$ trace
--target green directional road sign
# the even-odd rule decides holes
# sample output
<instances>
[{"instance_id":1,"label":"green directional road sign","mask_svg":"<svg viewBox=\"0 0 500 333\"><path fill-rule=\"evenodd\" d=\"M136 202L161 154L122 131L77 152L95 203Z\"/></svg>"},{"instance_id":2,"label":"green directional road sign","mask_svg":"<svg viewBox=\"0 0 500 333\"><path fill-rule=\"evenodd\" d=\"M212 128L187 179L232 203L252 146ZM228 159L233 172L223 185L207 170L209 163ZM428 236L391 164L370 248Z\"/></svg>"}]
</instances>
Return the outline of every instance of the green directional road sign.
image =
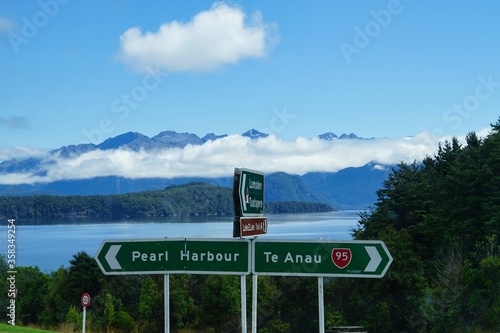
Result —
<instances>
[{"instance_id":1,"label":"green directional road sign","mask_svg":"<svg viewBox=\"0 0 500 333\"><path fill-rule=\"evenodd\" d=\"M235 203L235 216L262 216L264 213L264 174L258 171L241 168L236 168L234 173L233 196Z\"/></svg>"},{"instance_id":2,"label":"green directional road sign","mask_svg":"<svg viewBox=\"0 0 500 333\"><path fill-rule=\"evenodd\" d=\"M299 241L255 239L252 245L253 260L252 273L259 275L278 275L346 277L377 278L383 277L393 260L383 241Z\"/></svg>"},{"instance_id":3,"label":"green directional road sign","mask_svg":"<svg viewBox=\"0 0 500 333\"><path fill-rule=\"evenodd\" d=\"M103 273L107 275L146 274L185 273L200 274L214 274L245 275L250 273L251 258L250 251L250 241L243 239L166 239L107 240L103 241L96 255L97 262Z\"/></svg>"}]
</instances>

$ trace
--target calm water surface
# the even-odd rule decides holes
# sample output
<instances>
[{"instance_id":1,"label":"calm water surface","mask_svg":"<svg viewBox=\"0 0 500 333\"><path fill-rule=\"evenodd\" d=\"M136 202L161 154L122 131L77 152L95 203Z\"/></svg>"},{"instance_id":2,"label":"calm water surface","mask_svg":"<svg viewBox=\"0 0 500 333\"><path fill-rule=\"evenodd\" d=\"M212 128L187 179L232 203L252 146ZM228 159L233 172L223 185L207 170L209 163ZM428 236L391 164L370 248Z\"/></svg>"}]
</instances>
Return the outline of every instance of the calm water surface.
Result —
<instances>
[{"instance_id":1,"label":"calm water surface","mask_svg":"<svg viewBox=\"0 0 500 333\"><path fill-rule=\"evenodd\" d=\"M98 220L87 220L82 224L72 224L68 220L66 224L48 225L18 225L16 229L16 260L17 266L38 266L42 271L49 272L56 270L61 266L68 267L73 255L83 250L93 257L104 239L127 239L150 238L232 238L232 217L196 217L186 220L173 217L158 219L133 219L117 221L112 223L104 223ZM304 239L345 240L352 239L351 229L356 227L359 219L357 211L338 211L326 213L288 214L267 215L268 219L268 231L266 235L259 236L259 238L274 238L296 240ZM7 250L6 238L0 241L0 253L6 254ZM5 236L7 228L4 224L1 228L5 228Z\"/></svg>"}]
</instances>

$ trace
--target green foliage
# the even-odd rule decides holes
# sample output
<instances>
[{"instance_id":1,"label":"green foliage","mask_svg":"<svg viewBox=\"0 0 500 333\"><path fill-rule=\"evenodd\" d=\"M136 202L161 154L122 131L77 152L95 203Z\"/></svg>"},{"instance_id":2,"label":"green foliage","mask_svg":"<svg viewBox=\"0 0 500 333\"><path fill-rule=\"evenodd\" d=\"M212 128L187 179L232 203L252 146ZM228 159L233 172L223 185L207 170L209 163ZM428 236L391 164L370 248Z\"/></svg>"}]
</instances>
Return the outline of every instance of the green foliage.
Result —
<instances>
[{"instance_id":1,"label":"green foliage","mask_svg":"<svg viewBox=\"0 0 500 333\"><path fill-rule=\"evenodd\" d=\"M3 333L54 333L58 333L57 331L53 331L38 329L37 328L25 327L19 325L13 326L14 325L0 323L0 332Z\"/></svg>"},{"instance_id":2,"label":"green foliage","mask_svg":"<svg viewBox=\"0 0 500 333\"><path fill-rule=\"evenodd\" d=\"M191 275L183 274L169 276L170 296L170 322L174 324L178 328L184 328L189 326L196 316L195 313L196 308L194 302L193 297L190 292L191 279Z\"/></svg>"},{"instance_id":3,"label":"green foliage","mask_svg":"<svg viewBox=\"0 0 500 333\"><path fill-rule=\"evenodd\" d=\"M94 303L92 307L99 308L99 296L106 282L95 260L84 252L80 252L74 255L69 268L62 268L45 277L48 281L42 290L46 290L42 309L40 314L37 322L49 327L55 327L60 324L66 322L68 313L71 307L76 307L81 309L81 295L85 292L89 293ZM33 293L34 298L37 293Z\"/></svg>"},{"instance_id":4,"label":"green foliage","mask_svg":"<svg viewBox=\"0 0 500 333\"><path fill-rule=\"evenodd\" d=\"M332 310L330 305L325 311L325 328L329 328L337 326L347 326L348 324L342 311L336 310Z\"/></svg>"},{"instance_id":5,"label":"green foliage","mask_svg":"<svg viewBox=\"0 0 500 333\"><path fill-rule=\"evenodd\" d=\"M49 327L55 327L59 324L65 322L67 313L71 303L65 300L61 294L61 290L65 283L67 276L67 270L61 267L60 269L50 274L48 286L44 301L44 307L43 307L40 320L42 325Z\"/></svg>"},{"instance_id":6,"label":"green foliage","mask_svg":"<svg viewBox=\"0 0 500 333\"><path fill-rule=\"evenodd\" d=\"M464 250L459 246L451 244L449 248L442 251L437 255L435 262L435 276L429 277L429 288L426 293L426 301L422 306L423 314L427 320L433 324L432 332L455 332L458 328L467 326L466 319L466 307L464 307L467 289L465 278L467 267Z\"/></svg>"},{"instance_id":7,"label":"green foliage","mask_svg":"<svg viewBox=\"0 0 500 333\"><path fill-rule=\"evenodd\" d=\"M197 326L201 328L206 327L212 328L218 331L235 331L240 325L240 276L212 275L203 275L195 278L198 280L197 292L199 293L199 297L196 301L196 308Z\"/></svg>"},{"instance_id":8,"label":"green foliage","mask_svg":"<svg viewBox=\"0 0 500 333\"><path fill-rule=\"evenodd\" d=\"M109 331L115 321L115 308L113 303L113 299L112 295L108 294L107 294L105 295L104 296L104 309L102 315L102 319L101 323L106 329L106 331Z\"/></svg>"},{"instance_id":9,"label":"green foliage","mask_svg":"<svg viewBox=\"0 0 500 333\"><path fill-rule=\"evenodd\" d=\"M259 332L264 333L286 333L291 331L291 326L289 323L283 322L280 320L276 320L269 323L268 328L267 327L260 330Z\"/></svg>"},{"instance_id":10,"label":"green foliage","mask_svg":"<svg viewBox=\"0 0 500 333\"><path fill-rule=\"evenodd\" d=\"M99 294L105 283L103 275L94 258L90 257L86 252L78 252L70 262L70 266L63 286L61 286L61 292L66 301L71 304L80 304L81 296L84 292L88 293L91 297Z\"/></svg>"},{"instance_id":11,"label":"green foliage","mask_svg":"<svg viewBox=\"0 0 500 333\"><path fill-rule=\"evenodd\" d=\"M75 331L81 330L82 329L83 319L83 314L78 312L76 306L70 306L70 307L66 316L66 323L70 325L73 329Z\"/></svg>"},{"instance_id":12,"label":"green foliage","mask_svg":"<svg viewBox=\"0 0 500 333\"><path fill-rule=\"evenodd\" d=\"M159 332L163 330L163 320L164 316L163 311L163 299L162 286L160 286L158 277L155 277L157 281L155 281L153 276L147 276L142 282L139 305L138 322L141 331L146 332ZM163 275L159 277L163 279Z\"/></svg>"},{"instance_id":13,"label":"green foliage","mask_svg":"<svg viewBox=\"0 0 500 333\"><path fill-rule=\"evenodd\" d=\"M264 313L259 313L263 320L262 327L273 331L273 326L279 324L280 327L292 327L289 331L298 332L312 332L317 331L318 323L317 287L318 285L317 278L305 277L290 277L272 276L267 278L267 290L271 291L270 296L262 295L263 301L258 301L265 304Z\"/></svg>"},{"instance_id":14,"label":"green foliage","mask_svg":"<svg viewBox=\"0 0 500 333\"><path fill-rule=\"evenodd\" d=\"M25 196L0 196L0 216L7 216L19 219L56 219L84 217L107 219L108 218L136 217L190 216L201 215L230 216L234 215L234 207L232 193L232 189L213 185L206 183L190 183L185 185L172 185L163 190L146 191L117 195L71 196L53 196L47 195ZM265 207L267 213L295 213L332 211L332 207L321 203L299 202L268 202Z\"/></svg>"},{"instance_id":15,"label":"green foliage","mask_svg":"<svg viewBox=\"0 0 500 333\"><path fill-rule=\"evenodd\" d=\"M181 186L171 186L163 190L147 191L117 195L69 196L61 196L39 195L26 197L12 196L0 196L0 216L11 216L21 219L52 219L74 217L112 218L125 217L151 217L193 215L230 215L233 211L232 191L228 188L220 187L204 183L192 183Z\"/></svg>"},{"instance_id":16,"label":"green foliage","mask_svg":"<svg viewBox=\"0 0 500 333\"><path fill-rule=\"evenodd\" d=\"M116 312L112 326L116 329L121 332L134 332L135 330L136 324L134 318L128 313L124 311L119 311L117 312Z\"/></svg>"},{"instance_id":17,"label":"green foliage","mask_svg":"<svg viewBox=\"0 0 500 333\"><path fill-rule=\"evenodd\" d=\"M24 324L37 323L42 310L42 307L40 302L45 296L49 280L47 275L40 271L38 267L18 267L16 277L16 287L18 291L18 295L16 299L16 307L17 319Z\"/></svg>"},{"instance_id":18,"label":"green foliage","mask_svg":"<svg viewBox=\"0 0 500 333\"><path fill-rule=\"evenodd\" d=\"M400 163L387 178L382 189L377 192L378 200L371 212L362 214L359 226L354 232L356 239L383 239L395 259L383 280L355 286L351 291L351 299L346 299L347 307L354 302L363 303L359 317L350 319L361 320L370 331L387 332L414 329L432 332L457 332L498 330L500 326L498 307L500 300L500 259L496 240L500 232L500 118L488 136L480 140L475 133L467 134L465 147L455 139L442 145L434 158L428 157L422 161L410 164Z\"/></svg>"},{"instance_id":19,"label":"green foliage","mask_svg":"<svg viewBox=\"0 0 500 333\"><path fill-rule=\"evenodd\" d=\"M258 289L257 287L258 309L258 317L259 327L267 328L269 324L277 319L277 314L281 311L280 307L283 302L283 292L278 288L275 277L269 276L258 276L257 281ZM249 289L246 294L251 297L251 289ZM247 299L247 304L251 304L251 299ZM247 282L247 286L251 287L251 284Z\"/></svg>"},{"instance_id":20,"label":"green foliage","mask_svg":"<svg viewBox=\"0 0 500 333\"><path fill-rule=\"evenodd\" d=\"M3 294L0 298L0 318L7 318L7 307L9 306L10 298L7 297L10 289L8 278L7 271L9 271L7 262L6 255L0 253L0 289Z\"/></svg>"}]
</instances>

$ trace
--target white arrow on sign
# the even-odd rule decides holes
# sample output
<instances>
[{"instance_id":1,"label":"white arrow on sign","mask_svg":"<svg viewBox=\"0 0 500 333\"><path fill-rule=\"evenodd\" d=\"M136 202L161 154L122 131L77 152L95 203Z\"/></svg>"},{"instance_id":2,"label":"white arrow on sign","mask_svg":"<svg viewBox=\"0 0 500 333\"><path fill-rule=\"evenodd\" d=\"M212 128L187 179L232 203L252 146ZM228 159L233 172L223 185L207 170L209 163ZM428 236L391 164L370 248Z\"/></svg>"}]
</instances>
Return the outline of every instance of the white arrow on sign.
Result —
<instances>
[{"instance_id":1,"label":"white arrow on sign","mask_svg":"<svg viewBox=\"0 0 500 333\"><path fill-rule=\"evenodd\" d=\"M375 272L382 260L382 259L376 247L372 246L365 246L365 248L370 258L370 261L366 267L364 271L367 272Z\"/></svg>"},{"instance_id":2,"label":"white arrow on sign","mask_svg":"<svg viewBox=\"0 0 500 333\"><path fill-rule=\"evenodd\" d=\"M116 256L120 249L122 245L111 245L106 255L105 254L105 258L109 265L111 269L122 269L121 265L119 263L116 258Z\"/></svg>"},{"instance_id":3,"label":"white arrow on sign","mask_svg":"<svg viewBox=\"0 0 500 333\"><path fill-rule=\"evenodd\" d=\"M246 173L243 173L242 171L241 189L240 195L242 199L241 201L243 205L242 211L246 211L246 202L245 189L246 177Z\"/></svg>"}]
</instances>

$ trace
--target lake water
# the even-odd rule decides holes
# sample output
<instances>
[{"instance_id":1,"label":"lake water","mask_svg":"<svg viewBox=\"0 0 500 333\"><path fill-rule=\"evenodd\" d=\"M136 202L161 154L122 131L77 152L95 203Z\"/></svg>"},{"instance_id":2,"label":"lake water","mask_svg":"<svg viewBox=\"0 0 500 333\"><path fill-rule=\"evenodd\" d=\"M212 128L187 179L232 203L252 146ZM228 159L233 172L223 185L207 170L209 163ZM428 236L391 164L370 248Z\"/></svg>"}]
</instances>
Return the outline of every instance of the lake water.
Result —
<instances>
[{"instance_id":1,"label":"lake water","mask_svg":"<svg viewBox=\"0 0 500 333\"><path fill-rule=\"evenodd\" d=\"M56 271L60 266L68 267L73 255L83 250L93 257L104 239L116 239L163 238L232 238L233 226L233 217L194 217L187 219L170 217L159 219L133 219L104 223L98 220L87 220L83 223L74 224L71 220L63 224L51 225L16 225L16 266L38 266L42 271L47 272ZM347 240L352 239L351 230L356 227L359 219L358 211L335 211L337 212L298 214L283 214L267 215L268 221L268 230L266 235L260 235L259 238L274 238L296 240L308 239L339 240ZM0 239L0 254L7 254L6 236ZM4 235L7 235L7 226L3 224L0 228L4 229Z\"/></svg>"}]
</instances>

